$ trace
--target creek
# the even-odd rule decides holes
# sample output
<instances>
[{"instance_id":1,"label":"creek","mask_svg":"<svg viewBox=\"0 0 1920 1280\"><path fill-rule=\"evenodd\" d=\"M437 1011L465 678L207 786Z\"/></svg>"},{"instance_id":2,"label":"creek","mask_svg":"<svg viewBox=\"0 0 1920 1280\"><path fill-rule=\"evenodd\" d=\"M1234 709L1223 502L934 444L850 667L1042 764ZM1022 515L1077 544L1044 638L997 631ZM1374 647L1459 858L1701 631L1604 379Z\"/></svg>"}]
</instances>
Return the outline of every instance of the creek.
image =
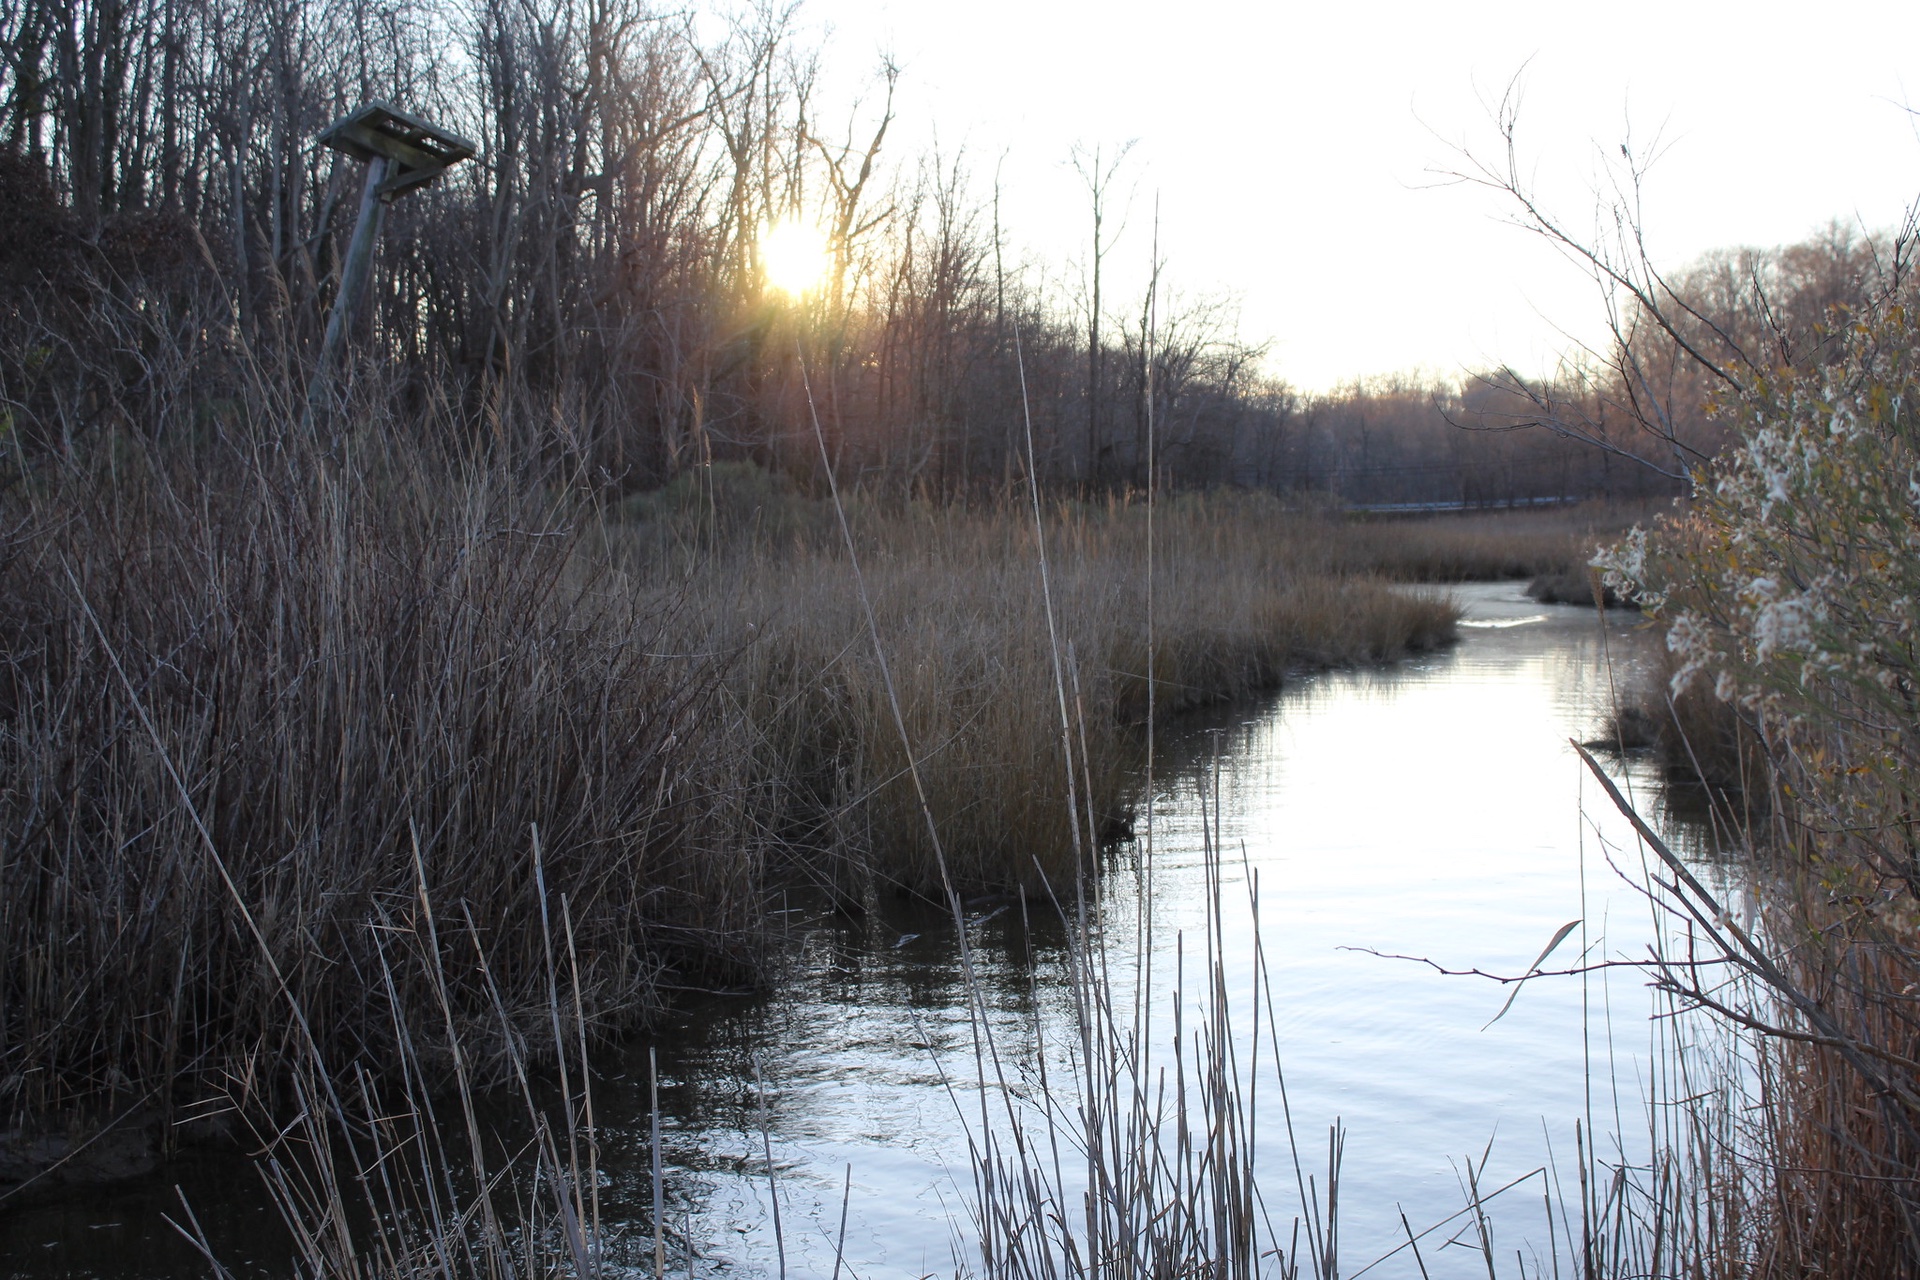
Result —
<instances>
[{"instance_id":1,"label":"creek","mask_svg":"<svg viewBox=\"0 0 1920 1280\"><path fill-rule=\"evenodd\" d=\"M1545 1256L1543 1194L1556 1193L1545 1166L1569 1169L1576 1121L1632 1163L1646 1144L1641 1082L1656 1075L1665 1035L1643 974L1628 968L1529 980L1496 1021L1513 988L1432 967L1522 975L1561 926L1579 920L1544 968L1644 954L1663 929L1634 883L1641 867L1629 834L1568 744L1600 735L1613 684L1634 679L1635 616L1532 603L1511 583L1453 587L1467 612L1458 646L1388 667L1310 674L1262 703L1186 725L1165 745L1155 796L1152 945L1156 972L1166 974L1204 929L1208 883L1203 826L1217 820L1228 985L1250 986L1255 887L1287 1104L1307 1170L1324 1177L1328 1125L1346 1127L1340 1186L1342 1274L1351 1276L1416 1231L1460 1212L1466 1161L1477 1163L1483 1188L1524 1180L1493 1208L1503 1258ZM793 975L766 996L705 998L656 1039L609 1055L595 1082L604 1214L634 1275L650 1274L650 1047L657 1058L675 1270L691 1235L701 1274L775 1274L772 1196L778 1196L788 1275L845 1274L854 1280L953 1273L968 1251L974 1031L952 920L942 914L888 901L862 921L792 908ZM180 1162L154 1177L0 1215L0 1274L16 1277L205 1275L205 1265L160 1218L178 1212L177 1183L237 1276L286 1274L270 1212L246 1163L211 1154ZM1071 1029L1064 932L1039 904L977 902L967 920L984 1014L1016 1087ZM1264 1084L1258 1101L1264 1200L1282 1235L1299 1202L1278 1092ZM1135 919L1140 847L1116 849L1100 911L1115 921ZM1471 1215L1422 1239L1431 1275L1486 1274L1479 1247L1443 1247ZM1619 774L1647 807L1661 803L1656 769L1630 760ZM1419 1276L1409 1252L1368 1274Z\"/></svg>"}]
</instances>

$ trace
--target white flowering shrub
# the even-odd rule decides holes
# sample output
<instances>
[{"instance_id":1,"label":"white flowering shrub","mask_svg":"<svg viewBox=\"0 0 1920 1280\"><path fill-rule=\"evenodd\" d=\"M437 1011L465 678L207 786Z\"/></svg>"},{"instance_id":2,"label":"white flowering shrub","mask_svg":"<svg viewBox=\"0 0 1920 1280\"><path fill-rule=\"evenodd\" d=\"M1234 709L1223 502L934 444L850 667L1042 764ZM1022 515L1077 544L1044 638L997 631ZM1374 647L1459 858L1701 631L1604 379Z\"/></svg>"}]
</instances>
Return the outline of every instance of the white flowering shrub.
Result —
<instances>
[{"instance_id":1,"label":"white flowering shrub","mask_svg":"<svg viewBox=\"0 0 1920 1280\"><path fill-rule=\"evenodd\" d=\"M1691 511L1624 539L1596 559L1610 585L1636 599L1664 624L1673 659L1672 695L1718 700L1758 733L1765 747L1769 789L1771 824L1766 842L1778 856L1754 863L1772 968L1765 997L1699 996L1741 1025L1771 1031L1758 1073L1765 1079L1739 1142L1745 1191L1741 1274L1764 1277L1920 1275L1920 842L1913 786L1920 777L1920 702L1916 702L1916 622L1920 620L1920 315L1890 307L1876 320L1847 329L1837 360L1755 379L1716 407L1734 439L1697 478Z\"/></svg>"},{"instance_id":2,"label":"white flowering shrub","mask_svg":"<svg viewBox=\"0 0 1920 1280\"><path fill-rule=\"evenodd\" d=\"M1608 582L1663 620L1676 664L1672 693L1703 683L1757 724L1781 773L1780 782L1806 830L1861 837L1876 869L1919 888L1908 799L1920 752L1916 625L1920 620L1920 323L1896 307L1881 320L1850 329L1842 358L1819 369L1782 371L1723 399L1716 410L1737 436L1701 477L1690 513L1634 533L1596 559Z\"/></svg>"}]
</instances>

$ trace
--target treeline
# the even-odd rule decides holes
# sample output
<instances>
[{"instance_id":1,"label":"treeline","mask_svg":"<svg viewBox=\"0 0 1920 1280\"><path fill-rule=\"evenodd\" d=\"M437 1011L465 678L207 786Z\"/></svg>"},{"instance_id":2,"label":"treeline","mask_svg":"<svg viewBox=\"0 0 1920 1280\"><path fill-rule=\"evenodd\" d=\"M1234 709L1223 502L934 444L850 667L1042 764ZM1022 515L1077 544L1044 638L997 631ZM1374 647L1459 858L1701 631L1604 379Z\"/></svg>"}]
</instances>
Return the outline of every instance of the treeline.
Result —
<instances>
[{"instance_id":1,"label":"treeline","mask_svg":"<svg viewBox=\"0 0 1920 1280\"><path fill-rule=\"evenodd\" d=\"M24 441L39 451L66 449L99 427L155 431L157 404L220 405L264 378L291 414L318 346L359 195L360 165L313 144L331 120L380 97L474 140L479 157L389 208L376 276L354 342L358 379L371 395L445 407L474 441L553 461L569 476L618 489L648 487L711 459L747 459L804 476L818 468L806 385L838 465L873 483L952 493L1034 468L1047 484L1108 488L1145 482L1147 398L1181 431L1167 465L1185 480L1221 482L1273 394L1251 349L1206 305L1169 316L1151 353L1110 300L1103 329L1033 267L1008 261L1005 233L961 157L887 155L895 71L882 66L861 103L830 117L819 49L801 34L792 8L763 4L694 15L635 0L317 3L291 0L0 0L0 147L4 148L5 393ZM825 280L801 301L769 289L760 257L765 228L796 219L823 228L832 246Z\"/></svg>"},{"instance_id":2,"label":"treeline","mask_svg":"<svg viewBox=\"0 0 1920 1280\"><path fill-rule=\"evenodd\" d=\"M476 141L479 157L391 207L370 296L352 347L359 393L454 425L463 445L506 450L600 489L641 490L710 460L747 459L807 480L819 471L813 414L842 473L877 488L945 496L990 492L1031 471L1053 489L1108 491L1161 484L1320 491L1361 504L1469 504L1673 492L1718 442L1703 412L1712 379L1691 355L1820 344L1832 308L1879 286L1887 246L1840 230L1786 251L1719 254L1674 279L1678 331L1650 325L1629 298L1620 343L1542 385L1503 370L1454 385L1378 380L1311 397L1274 378L1220 300L1101 296L1102 241L1078 283L1011 255L998 204L959 156L894 157L887 149L896 71L881 65L855 106L835 109L822 52L788 8L766 3L691 16L640 0L352 0L0 0L0 382L19 459L82 448L90 432L171 432L181 404L202 429L220 429L225 406L267 399L290 426L311 370L360 194L361 165L313 143L331 120L382 97ZM799 301L768 288L760 252L765 228L797 219L826 231L830 256L821 285ZM1088 182L1089 211L1115 221L1109 185Z\"/></svg>"},{"instance_id":3,"label":"treeline","mask_svg":"<svg viewBox=\"0 0 1920 1280\"><path fill-rule=\"evenodd\" d=\"M1916 224L1911 210L1898 231L1867 233L1836 222L1797 244L1765 249L1746 247L1713 251L1668 274L1652 264L1637 233L1627 236L1625 247L1598 247L1563 236L1551 222L1537 228L1589 264L1607 304L1612 339L1599 349L1580 352L1548 380L1530 379L1508 368L1483 379L1508 402L1474 425L1534 427L1623 464L1661 476L1681 493L1740 432L1719 407L1786 371L1825 368L1840 358L1851 332L1911 297Z\"/></svg>"},{"instance_id":4,"label":"treeline","mask_svg":"<svg viewBox=\"0 0 1920 1280\"><path fill-rule=\"evenodd\" d=\"M1713 407L1741 382L1830 364L1844 347L1849 329L1905 295L1911 234L1864 234L1836 222L1800 243L1769 249L1742 248L1714 251L1668 275L1646 273L1613 297L1614 339L1599 350L1576 353L1549 379L1532 378L1510 368L1490 370L1455 383L1390 378L1356 383L1329 396L1293 404L1282 429L1269 434L1273 470L1235 481L1273 487L1326 490L1354 503L1458 503L1480 505L1553 497L1632 499L1679 494L1737 432Z\"/></svg>"}]
</instances>

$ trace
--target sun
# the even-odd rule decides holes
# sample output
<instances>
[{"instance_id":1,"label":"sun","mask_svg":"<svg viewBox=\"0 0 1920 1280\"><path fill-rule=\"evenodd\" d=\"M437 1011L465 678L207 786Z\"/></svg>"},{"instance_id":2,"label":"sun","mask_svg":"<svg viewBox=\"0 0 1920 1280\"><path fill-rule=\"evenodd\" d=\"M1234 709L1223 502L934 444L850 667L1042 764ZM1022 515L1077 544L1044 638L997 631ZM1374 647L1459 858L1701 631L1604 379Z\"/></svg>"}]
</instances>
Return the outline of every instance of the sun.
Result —
<instances>
[{"instance_id":1,"label":"sun","mask_svg":"<svg viewBox=\"0 0 1920 1280\"><path fill-rule=\"evenodd\" d=\"M760 252L766 282L770 287L794 297L799 297L815 290L822 284L828 272L829 256L826 237L811 225L796 220L770 225L761 237Z\"/></svg>"}]
</instances>

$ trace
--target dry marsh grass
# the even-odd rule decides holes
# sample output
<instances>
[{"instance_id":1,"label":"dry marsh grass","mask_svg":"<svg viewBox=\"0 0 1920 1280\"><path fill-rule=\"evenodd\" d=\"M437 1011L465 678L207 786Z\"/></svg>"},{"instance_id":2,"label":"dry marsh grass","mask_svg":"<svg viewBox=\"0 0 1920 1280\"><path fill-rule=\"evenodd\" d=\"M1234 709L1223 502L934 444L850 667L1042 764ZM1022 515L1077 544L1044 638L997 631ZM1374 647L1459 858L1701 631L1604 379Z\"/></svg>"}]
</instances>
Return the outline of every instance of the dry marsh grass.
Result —
<instances>
[{"instance_id":1,"label":"dry marsh grass","mask_svg":"<svg viewBox=\"0 0 1920 1280\"><path fill-rule=\"evenodd\" d=\"M538 879L573 905L587 1005L604 1028L660 1009L660 983L744 963L755 928L761 851L741 810L752 798L712 778L729 760L717 664L672 656L673 602L629 590L581 559L564 511L493 476L394 449L377 467L340 468L319 454L226 453L176 465L134 453L110 476L68 473L11 504L14 532L0 564L0 860L0 1076L13 1114L143 1096L162 1111L286 1061L295 1002L326 1044L379 1055L391 1037L380 1003L368 924L407 916L417 875L487 942L500 997L511 1010L539 1010L544 980L527 947L539 934ZM485 1028L474 1042L498 1045L485 984L470 963L449 961L455 1012ZM418 967L393 978L406 1005L427 1001ZM533 827L544 837L544 866L527 856Z\"/></svg>"},{"instance_id":2,"label":"dry marsh grass","mask_svg":"<svg viewBox=\"0 0 1920 1280\"><path fill-rule=\"evenodd\" d=\"M849 527L950 877L960 886L1033 892L1074 879L1073 849L1130 825L1148 703L1147 518L1141 505L1052 505L1037 525L1022 509L855 505ZM686 510L608 530L609 548L641 577L665 584L689 563L698 571L677 580L704 602L710 649L738 653L727 683L754 729L761 766L789 792L788 835L828 851L834 880L855 887L874 881L926 893L941 879L868 634L859 578L818 511L734 474L717 483L763 505L755 516L704 505L712 495L692 490ZM1269 500L1169 503L1154 526L1154 701L1160 714L1273 688L1289 670L1388 659L1450 641L1457 612L1445 598L1395 590L1378 578L1327 569L1334 532ZM703 527L730 528L707 561L687 558Z\"/></svg>"},{"instance_id":3,"label":"dry marsh grass","mask_svg":"<svg viewBox=\"0 0 1920 1280\"><path fill-rule=\"evenodd\" d=\"M1400 580L1432 582L1526 578L1564 581L1576 589L1589 578L1587 565L1599 546L1614 541L1634 525L1649 520L1665 503L1589 503L1565 508L1367 519L1352 523L1345 543L1346 564L1364 565Z\"/></svg>"},{"instance_id":4,"label":"dry marsh grass","mask_svg":"<svg viewBox=\"0 0 1920 1280\"><path fill-rule=\"evenodd\" d=\"M373 415L339 448L234 440L163 449L121 440L102 463L46 468L7 495L0 577L0 837L7 891L0 899L0 1100L15 1117L148 1103L166 1115L243 1077L267 1088L304 1010L325 1050L379 1055L393 1039L375 992L368 922L404 926L416 877L485 944L490 972L449 959L451 1000L484 1071L501 1067L512 1034L543 1042L536 881L570 904L581 958L583 1009L598 1034L651 1018L676 988L757 973L770 868L810 876L856 899L877 885L927 891L938 879L845 557L819 536L821 503L786 492L781 524L759 513L730 528L710 498L701 528L609 514L499 468L396 442L395 424ZM1042 524L1054 571L1051 633L1036 568L1039 534L1007 513L864 504L854 514L871 596L956 883L1031 892L1130 820L1145 705L1144 513L1136 507L1056 508ZM1159 711L1268 688L1292 667L1387 658L1449 638L1452 606L1318 568L1311 532L1259 507L1195 503L1160 518L1155 659ZM392 982L405 1008L428 1006L425 974L404 968ZM536 869L526 851L535 828L546 853Z\"/></svg>"}]
</instances>

